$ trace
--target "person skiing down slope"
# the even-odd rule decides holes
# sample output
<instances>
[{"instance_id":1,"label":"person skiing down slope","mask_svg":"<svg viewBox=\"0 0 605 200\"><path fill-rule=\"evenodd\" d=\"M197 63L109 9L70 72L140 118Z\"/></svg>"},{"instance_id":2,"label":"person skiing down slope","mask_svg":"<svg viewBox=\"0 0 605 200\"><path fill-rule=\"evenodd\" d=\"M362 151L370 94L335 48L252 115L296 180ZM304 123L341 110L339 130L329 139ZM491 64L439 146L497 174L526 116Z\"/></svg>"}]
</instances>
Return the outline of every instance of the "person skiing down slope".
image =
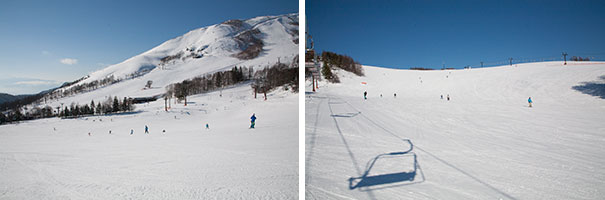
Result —
<instances>
[{"instance_id":1,"label":"person skiing down slope","mask_svg":"<svg viewBox=\"0 0 605 200\"><path fill-rule=\"evenodd\" d=\"M529 107L532 107L532 104L533 102L530 96L528 99Z\"/></svg>"},{"instance_id":2,"label":"person skiing down slope","mask_svg":"<svg viewBox=\"0 0 605 200\"><path fill-rule=\"evenodd\" d=\"M367 91L364 91L364 99L367 99Z\"/></svg>"},{"instance_id":3,"label":"person skiing down slope","mask_svg":"<svg viewBox=\"0 0 605 200\"><path fill-rule=\"evenodd\" d=\"M145 125L145 133L148 134L149 134L148 127L149 126Z\"/></svg>"},{"instance_id":4,"label":"person skiing down slope","mask_svg":"<svg viewBox=\"0 0 605 200\"><path fill-rule=\"evenodd\" d=\"M251 122L250 129L254 129L255 128L254 125L255 127L255 122L256 118L254 112L253 114L250 119L251 119Z\"/></svg>"}]
</instances>

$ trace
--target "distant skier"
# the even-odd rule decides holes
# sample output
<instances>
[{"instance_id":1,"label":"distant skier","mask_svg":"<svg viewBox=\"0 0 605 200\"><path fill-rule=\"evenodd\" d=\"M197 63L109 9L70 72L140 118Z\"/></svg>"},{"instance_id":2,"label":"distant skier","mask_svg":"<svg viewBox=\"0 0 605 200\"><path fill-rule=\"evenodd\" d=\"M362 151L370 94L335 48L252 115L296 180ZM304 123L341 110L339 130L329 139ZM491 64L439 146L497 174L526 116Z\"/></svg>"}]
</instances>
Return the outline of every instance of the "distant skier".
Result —
<instances>
[{"instance_id":1,"label":"distant skier","mask_svg":"<svg viewBox=\"0 0 605 200\"><path fill-rule=\"evenodd\" d=\"M394 98L396 98L396 93L394 93Z\"/></svg>"},{"instance_id":2,"label":"distant skier","mask_svg":"<svg viewBox=\"0 0 605 200\"><path fill-rule=\"evenodd\" d=\"M441 95L441 99L443 99L443 95Z\"/></svg>"},{"instance_id":3,"label":"distant skier","mask_svg":"<svg viewBox=\"0 0 605 200\"><path fill-rule=\"evenodd\" d=\"M252 129L256 128L254 127L255 125L255 120L257 119L254 113L253 114L250 119L251 119L251 123L250 128Z\"/></svg>"},{"instance_id":4,"label":"distant skier","mask_svg":"<svg viewBox=\"0 0 605 200\"><path fill-rule=\"evenodd\" d=\"M149 134L148 127L149 126L145 125L145 133L148 134Z\"/></svg>"},{"instance_id":5,"label":"distant skier","mask_svg":"<svg viewBox=\"0 0 605 200\"><path fill-rule=\"evenodd\" d=\"M380 95L381 99L383 97L381 93Z\"/></svg>"},{"instance_id":6,"label":"distant skier","mask_svg":"<svg viewBox=\"0 0 605 200\"><path fill-rule=\"evenodd\" d=\"M209 130L209 124L207 122L205 126L207 130L208 128Z\"/></svg>"},{"instance_id":7,"label":"distant skier","mask_svg":"<svg viewBox=\"0 0 605 200\"><path fill-rule=\"evenodd\" d=\"M113 133L111 132L113 131L109 130L109 134Z\"/></svg>"},{"instance_id":8,"label":"distant skier","mask_svg":"<svg viewBox=\"0 0 605 200\"><path fill-rule=\"evenodd\" d=\"M529 107L532 107L532 104L533 102L530 96L528 99Z\"/></svg>"},{"instance_id":9,"label":"distant skier","mask_svg":"<svg viewBox=\"0 0 605 200\"><path fill-rule=\"evenodd\" d=\"M92 133L88 132L88 135L91 136L91 134Z\"/></svg>"},{"instance_id":10,"label":"distant skier","mask_svg":"<svg viewBox=\"0 0 605 200\"><path fill-rule=\"evenodd\" d=\"M134 133L133 128L132 130L131 128L130 135L133 135L133 131Z\"/></svg>"},{"instance_id":11,"label":"distant skier","mask_svg":"<svg viewBox=\"0 0 605 200\"><path fill-rule=\"evenodd\" d=\"M447 96L447 101L450 101L450 97L448 93Z\"/></svg>"},{"instance_id":12,"label":"distant skier","mask_svg":"<svg viewBox=\"0 0 605 200\"><path fill-rule=\"evenodd\" d=\"M367 91L364 91L364 99L367 99Z\"/></svg>"}]
</instances>

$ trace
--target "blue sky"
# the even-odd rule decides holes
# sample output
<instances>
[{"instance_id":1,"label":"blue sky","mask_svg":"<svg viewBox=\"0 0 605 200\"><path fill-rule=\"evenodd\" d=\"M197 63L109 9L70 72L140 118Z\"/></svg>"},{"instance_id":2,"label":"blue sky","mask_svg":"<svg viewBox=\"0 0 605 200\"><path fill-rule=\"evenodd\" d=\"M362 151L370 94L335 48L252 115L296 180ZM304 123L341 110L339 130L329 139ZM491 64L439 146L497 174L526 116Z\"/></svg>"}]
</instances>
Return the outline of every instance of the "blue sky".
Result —
<instances>
[{"instance_id":1,"label":"blue sky","mask_svg":"<svg viewBox=\"0 0 605 200\"><path fill-rule=\"evenodd\" d=\"M309 30L314 39L316 50L320 52L326 50L349 55L363 64L395 68L423 67L432 68L450 67L461 68L468 65L480 65L481 60L487 63L506 62L510 56L514 59L561 58L561 52L565 51L570 55L594 57L605 61L605 1L435 1L423 0L413 1L407 0L377 1L335 0L328 1L320 0L306 0L306 13Z\"/></svg>"},{"instance_id":2,"label":"blue sky","mask_svg":"<svg viewBox=\"0 0 605 200\"><path fill-rule=\"evenodd\" d=\"M298 0L288 0L236 1L232 0L182 1L91 1L3 0L0 7L0 92L14 94L24 94L35 93L57 86L66 81L72 81L111 64L116 64L150 49L165 41L179 36L191 30L233 19L245 19L265 15L275 15L298 12Z\"/></svg>"}]
</instances>

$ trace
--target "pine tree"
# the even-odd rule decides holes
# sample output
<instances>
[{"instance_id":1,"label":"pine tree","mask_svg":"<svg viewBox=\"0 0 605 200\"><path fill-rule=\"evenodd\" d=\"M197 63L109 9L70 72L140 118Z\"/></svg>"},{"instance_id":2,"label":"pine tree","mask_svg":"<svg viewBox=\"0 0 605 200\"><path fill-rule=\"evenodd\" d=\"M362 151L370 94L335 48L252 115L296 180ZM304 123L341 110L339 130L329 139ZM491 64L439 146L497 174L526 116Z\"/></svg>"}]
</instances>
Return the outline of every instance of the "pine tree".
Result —
<instances>
[{"instance_id":1,"label":"pine tree","mask_svg":"<svg viewBox=\"0 0 605 200\"><path fill-rule=\"evenodd\" d=\"M91 112L90 113L94 115L96 110L95 109L95 105L94 100L91 100L90 108Z\"/></svg>"},{"instance_id":2,"label":"pine tree","mask_svg":"<svg viewBox=\"0 0 605 200\"><path fill-rule=\"evenodd\" d=\"M116 112L120 111L120 104L118 99L117 96L115 96L113 101L113 105L112 109L113 108L112 112Z\"/></svg>"},{"instance_id":3,"label":"pine tree","mask_svg":"<svg viewBox=\"0 0 605 200\"><path fill-rule=\"evenodd\" d=\"M8 121L8 119L1 111L0 113L0 124L2 124Z\"/></svg>"},{"instance_id":4,"label":"pine tree","mask_svg":"<svg viewBox=\"0 0 605 200\"><path fill-rule=\"evenodd\" d=\"M326 60L324 60L323 66L321 71L324 77L325 78L329 80L332 80L333 79L333 75L331 71L330 67Z\"/></svg>"},{"instance_id":5,"label":"pine tree","mask_svg":"<svg viewBox=\"0 0 605 200\"><path fill-rule=\"evenodd\" d=\"M129 111L129 103L127 99L127 97L124 97L123 101L122 102L122 111Z\"/></svg>"},{"instance_id":6,"label":"pine tree","mask_svg":"<svg viewBox=\"0 0 605 200\"><path fill-rule=\"evenodd\" d=\"M75 106L72 110L74 116L76 116L76 117L80 115L80 110L79 105L75 105Z\"/></svg>"},{"instance_id":7,"label":"pine tree","mask_svg":"<svg viewBox=\"0 0 605 200\"><path fill-rule=\"evenodd\" d=\"M12 117L10 117L12 121L21 121L23 119L23 115L20 110L21 109L16 109L12 115Z\"/></svg>"},{"instance_id":8,"label":"pine tree","mask_svg":"<svg viewBox=\"0 0 605 200\"><path fill-rule=\"evenodd\" d=\"M100 115L103 113L103 108L100 102L98 103L97 104L96 108L96 112L99 116Z\"/></svg>"}]
</instances>

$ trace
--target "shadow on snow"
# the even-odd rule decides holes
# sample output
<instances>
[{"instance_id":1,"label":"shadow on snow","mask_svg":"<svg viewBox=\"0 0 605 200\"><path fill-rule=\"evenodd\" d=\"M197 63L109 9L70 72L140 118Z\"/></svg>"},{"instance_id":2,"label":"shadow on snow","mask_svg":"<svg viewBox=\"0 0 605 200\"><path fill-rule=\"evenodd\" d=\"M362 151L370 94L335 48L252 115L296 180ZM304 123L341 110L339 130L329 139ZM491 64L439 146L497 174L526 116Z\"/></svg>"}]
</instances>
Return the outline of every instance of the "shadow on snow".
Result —
<instances>
[{"instance_id":1,"label":"shadow on snow","mask_svg":"<svg viewBox=\"0 0 605 200\"><path fill-rule=\"evenodd\" d=\"M583 85L580 85L572 86L572 89L576 90L585 94L598 97L602 99L605 99L605 83L601 82L582 82ZM605 75L599 77L599 79L604 80L605 80Z\"/></svg>"},{"instance_id":2,"label":"shadow on snow","mask_svg":"<svg viewBox=\"0 0 605 200\"><path fill-rule=\"evenodd\" d=\"M425 180L424 175L420 169L419 165L417 161L417 156L413 151L413 143L409 140L405 139L406 142L409 143L410 147L408 150L401 152L395 152L385 153L378 155L372 159L367 163L366 168L362 176L349 178L349 189L352 190L359 188L360 190L365 191L388 188L419 183L424 182ZM379 159L392 158L398 159L402 159L409 156L413 156L413 170L404 172L399 171L397 172L382 174L374 175L370 175L370 173ZM414 182L418 172L421 174L421 180L418 182ZM398 183L401 182L403 183L393 185L393 183ZM380 186L378 187L369 188L373 186Z\"/></svg>"}]
</instances>

